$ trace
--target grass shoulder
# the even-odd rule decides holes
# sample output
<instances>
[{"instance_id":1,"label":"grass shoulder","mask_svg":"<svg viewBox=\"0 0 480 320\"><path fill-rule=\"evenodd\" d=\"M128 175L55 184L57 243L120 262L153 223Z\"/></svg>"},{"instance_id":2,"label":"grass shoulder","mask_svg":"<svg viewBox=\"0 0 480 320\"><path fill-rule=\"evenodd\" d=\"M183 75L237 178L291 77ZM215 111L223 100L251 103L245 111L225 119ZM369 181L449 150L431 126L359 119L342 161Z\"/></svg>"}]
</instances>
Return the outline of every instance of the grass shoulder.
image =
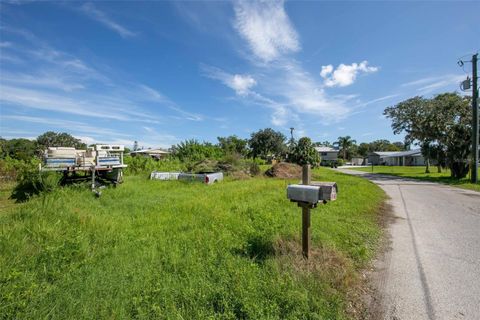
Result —
<instances>
[{"instance_id":1,"label":"grass shoulder","mask_svg":"<svg viewBox=\"0 0 480 320\"><path fill-rule=\"evenodd\" d=\"M409 178L446 184L461 188L477 191L480 191L480 184L475 184L471 183L468 177L460 180L451 178L449 169L443 170L439 174L436 167L431 167L430 173L425 173L425 166L374 166L372 172L372 167L349 167L349 169L367 172L390 175Z\"/></svg>"},{"instance_id":2,"label":"grass shoulder","mask_svg":"<svg viewBox=\"0 0 480 320\"><path fill-rule=\"evenodd\" d=\"M172 181L152 181L143 176L129 176L121 187L105 189L101 198L95 198L87 189L70 187L37 196L0 216L0 297L1 313L10 318L186 318L193 319L218 318L231 319L240 318L263 319L293 318L312 319L348 319L353 294L360 281L359 273L374 255L381 235L378 214L385 196L382 190L368 181L321 168L313 171L313 180L336 181L339 187L338 200L312 210L312 258L306 263L301 256L301 215L298 207L286 199L285 191L287 184L295 181L259 177L245 180L229 180L213 185Z\"/></svg>"}]
</instances>

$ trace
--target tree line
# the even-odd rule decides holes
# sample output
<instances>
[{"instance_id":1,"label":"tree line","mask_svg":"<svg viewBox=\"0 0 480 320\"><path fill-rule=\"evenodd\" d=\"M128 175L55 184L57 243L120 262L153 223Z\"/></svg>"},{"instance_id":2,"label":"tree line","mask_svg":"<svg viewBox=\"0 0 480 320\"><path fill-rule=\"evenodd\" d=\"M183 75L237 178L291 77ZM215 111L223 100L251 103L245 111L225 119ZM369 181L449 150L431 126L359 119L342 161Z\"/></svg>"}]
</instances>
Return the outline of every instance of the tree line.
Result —
<instances>
[{"instance_id":1,"label":"tree line","mask_svg":"<svg viewBox=\"0 0 480 320\"><path fill-rule=\"evenodd\" d=\"M319 146L336 147L339 151L339 158L346 161L354 157L367 157L369 153L377 151L397 151L408 150L413 145L419 146L427 164L426 171L429 172L430 161L434 161L440 171L442 167L449 167L453 178L464 178L470 169L469 160L471 149L471 98L455 93L443 93L430 98L416 96L384 109L384 115L391 120L394 134L405 134L404 142L391 142L385 139L359 144L350 136L341 136L335 141L312 142L309 137L302 137L298 141L292 138L287 141L287 137L282 133L269 128L262 129L252 133L249 139L243 139L234 135L217 138L218 143L202 142L194 139L181 142L171 147L171 156L181 161L200 161L204 159L218 159L230 156L264 160L277 159L302 164L309 163L317 166L320 162L320 158L314 147ZM74 147L82 150L87 147L85 143L67 133L57 133L49 131L32 140L24 139L0 139L0 159L8 157L26 161L32 158L41 156L46 148L51 146Z\"/></svg>"},{"instance_id":2,"label":"tree line","mask_svg":"<svg viewBox=\"0 0 480 320\"><path fill-rule=\"evenodd\" d=\"M73 147L77 149L86 149L87 145L80 140L67 133L57 133L52 131L48 131L38 136L35 140L31 140L23 138L10 139L8 140L0 137L0 159L4 159L8 157L18 160L27 161L35 157L40 157L48 147Z\"/></svg>"},{"instance_id":3,"label":"tree line","mask_svg":"<svg viewBox=\"0 0 480 320\"><path fill-rule=\"evenodd\" d=\"M310 138L304 136L298 140L292 138L288 140L284 134L269 128L265 128L252 133L249 139L244 139L234 135L223 137L217 137L218 142L214 143L192 139L183 141L170 148L171 156L182 161L200 161L204 159L219 159L228 155L232 155L243 158L261 159L266 161L274 159L288 161L301 164L308 163L315 165L320 164L320 159L314 147L319 146L335 147L339 148L340 158L348 160L355 156L366 157L370 151L396 151L403 150L404 146L401 142L391 143L387 140L378 140L368 143L357 144L350 136L340 137L333 144L328 141L318 142L312 142ZM33 140L21 138L8 140L0 138L0 158L9 158L26 161L35 157L41 157L45 149L49 147L73 147L79 149L84 149L88 146L80 140L67 133L59 133L48 131ZM126 148L126 154L130 150Z\"/></svg>"},{"instance_id":4,"label":"tree line","mask_svg":"<svg viewBox=\"0 0 480 320\"><path fill-rule=\"evenodd\" d=\"M426 161L426 172L429 172L430 161L434 160L439 170L443 167L448 167L451 171L451 176L458 179L463 178L468 174L470 166L469 159L471 154L472 136L472 121L471 98L467 96L462 96L457 93L443 93L430 98L418 96L405 100L393 106L387 107L384 111L384 115L392 121L392 129L395 134L405 133L405 143L418 145Z\"/></svg>"}]
</instances>

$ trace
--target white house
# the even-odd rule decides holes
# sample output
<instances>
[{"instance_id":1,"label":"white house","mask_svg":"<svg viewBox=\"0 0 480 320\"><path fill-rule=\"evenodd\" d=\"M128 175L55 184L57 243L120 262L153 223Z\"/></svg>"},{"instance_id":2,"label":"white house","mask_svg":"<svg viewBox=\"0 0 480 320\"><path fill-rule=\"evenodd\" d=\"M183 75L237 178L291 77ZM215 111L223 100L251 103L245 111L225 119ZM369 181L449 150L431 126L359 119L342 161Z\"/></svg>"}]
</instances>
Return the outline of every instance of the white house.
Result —
<instances>
[{"instance_id":1,"label":"white house","mask_svg":"<svg viewBox=\"0 0 480 320\"><path fill-rule=\"evenodd\" d=\"M420 149L416 150L401 151L389 152L373 152L368 155L368 160L369 164L378 165L401 166L425 166L425 161Z\"/></svg>"},{"instance_id":2,"label":"white house","mask_svg":"<svg viewBox=\"0 0 480 320\"><path fill-rule=\"evenodd\" d=\"M171 152L160 149L145 149L141 150L131 151L130 154L132 156L146 156L151 157L157 160L169 155L170 153Z\"/></svg>"},{"instance_id":3,"label":"white house","mask_svg":"<svg viewBox=\"0 0 480 320\"><path fill-rule=\"evenodd\" d=\"M323 146L318 146L320 147L315 147L315 150L318 152L322 162L326 162L337 161L338 159L338 154L339 150L331 147Z\"/></svg>"}]
</instances>

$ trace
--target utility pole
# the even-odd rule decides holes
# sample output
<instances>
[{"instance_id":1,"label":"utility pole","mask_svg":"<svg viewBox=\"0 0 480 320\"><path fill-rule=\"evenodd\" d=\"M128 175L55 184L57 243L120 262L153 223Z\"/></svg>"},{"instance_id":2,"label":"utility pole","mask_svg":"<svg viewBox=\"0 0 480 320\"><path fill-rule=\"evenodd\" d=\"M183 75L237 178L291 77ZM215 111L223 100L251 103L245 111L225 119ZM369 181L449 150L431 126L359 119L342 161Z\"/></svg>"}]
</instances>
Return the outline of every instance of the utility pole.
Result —
<instances>
[{"instance_id":1,"label":"utility pole","mask_svg":"<svg viewBox=\"0 0 480 320\"><path fill-rule=\"evenodd\" d=\"M473 122L472 129L473 133L472 138L472 149L473 157L472 155L473 162L472 166L471 183L478 183L478 170L479 154L478 150L479 144L479 130L478 123L479 125L478 110L478 86L477 79L478 81L477 72L477 65L478 53L472 56L472 104Z\"/></svg>"}]
</instances>

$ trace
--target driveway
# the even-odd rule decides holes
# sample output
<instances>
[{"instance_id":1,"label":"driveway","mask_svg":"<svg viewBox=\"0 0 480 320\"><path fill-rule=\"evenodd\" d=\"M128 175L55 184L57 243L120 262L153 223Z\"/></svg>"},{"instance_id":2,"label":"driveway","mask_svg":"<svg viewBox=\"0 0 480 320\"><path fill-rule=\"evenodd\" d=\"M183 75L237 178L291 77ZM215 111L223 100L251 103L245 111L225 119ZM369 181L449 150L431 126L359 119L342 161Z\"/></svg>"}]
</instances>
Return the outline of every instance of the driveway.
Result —
<instances>
[{"instance_id":1,"label":"driveway","mask_svg":"<svg viewBox=\"0 0 480 320\"><path fill-rule=\"evenodd\" d=\"M379 185L389 196L395 217L388 227L391 242L390 247L375 264L376 269L374 281L380 294L380 305L385 319L415 320L420 319L480 319L480 193L429 182L343 169L338 169L339 172L362 176Z\"/></svg>"}]
</instances>

